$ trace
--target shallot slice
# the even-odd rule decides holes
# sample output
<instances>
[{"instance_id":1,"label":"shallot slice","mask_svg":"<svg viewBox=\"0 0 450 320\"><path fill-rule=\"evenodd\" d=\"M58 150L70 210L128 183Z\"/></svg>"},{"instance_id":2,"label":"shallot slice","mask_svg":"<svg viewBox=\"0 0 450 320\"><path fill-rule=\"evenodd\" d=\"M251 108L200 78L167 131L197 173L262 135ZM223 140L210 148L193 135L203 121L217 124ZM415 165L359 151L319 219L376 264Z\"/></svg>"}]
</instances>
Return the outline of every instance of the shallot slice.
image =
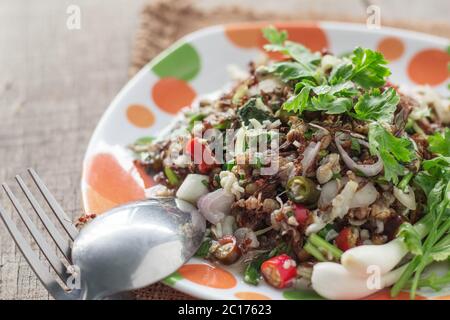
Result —
<instances>
[{"instance_id":1,"label":"shallot slice","mask_svg":"<svg viewBox=\"0 0 450 320\"><path fill-rule=\"evenodd\" d=\"M301 161L303 171L302 175L305 176L309 169L313 164L317 157L318 153L320 150L321 142L310 142L310 143L306 148L304 151L303 155L303 159Z\"/></svg>"},{"instance_id":2,"label":"shallot slice","mask_svg":"<svg viewBox=\"0 0 450 320\"><path fill-rule=\"evenodd\" d=\"M379 194L373 183L369 182L367 184L355 193L353 197L350 202L350 208L355 208L366 207L370 205L374 202L375 202L378 197Z\"/></svg>"},{"instance_id":3,"label":"shallot slice","mask_svg":"<svg viewBox=\"0 0 450 320\"><path fill-rule=\"evenodd\" d=\"M211 224L216 224L223 220L231 211L231 206L235 199L233 194L223 189L219 189L202 196L198 201L197 205L200 212Z\"/></svg>"},{"instance_id":4,"label":"shallot slice","mask_svg":"<svg viewBox=\"0 0 450 320\"><path fill-rule=\"evenodd\" d=\"M341 135L338 132L335 136L335 142L342 159L349 169L360 172L369 177L375 176L381 172L383 168L383 163L380 157L378 155L378 160L376 163L367 165L357 164L348 154L342 146ZM360 144L366 147L369 147L367 141L361 139L357 139Z\"/></svg>"}]
</instances>

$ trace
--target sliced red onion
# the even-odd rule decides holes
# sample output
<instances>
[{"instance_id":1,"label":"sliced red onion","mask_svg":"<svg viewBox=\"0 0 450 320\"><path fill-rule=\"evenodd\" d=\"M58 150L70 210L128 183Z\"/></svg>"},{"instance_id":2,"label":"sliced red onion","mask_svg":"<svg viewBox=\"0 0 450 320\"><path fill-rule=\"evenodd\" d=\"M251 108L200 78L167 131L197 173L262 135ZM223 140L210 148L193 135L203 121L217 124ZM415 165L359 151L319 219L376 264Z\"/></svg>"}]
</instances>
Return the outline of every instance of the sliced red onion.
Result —
<instances>
[{"instance_id":1,"label":"sliced red onion","mask_svg":"<svg viewBox=\"0 0 450 320\"><path fill-rule=\"evenodd\" d=\"M365 165L357 164L348 154L342 146L340 136L338 133L335 136L335 142L342 159L349 169L353 171L358 171L369 177L375 176L381 172L383 168L383 163L380 157L378 157L378 161L373 164ZM360 144L368 148L369 146L367 141L361 139L357 139Z\"/></svg>"},{"instance_id":2,"label":"sliced red onion","mask_svg":"<svg viewBox=\"0 0 450 320\"><path fill-rule=\"evenodd\" d=\"M200 213L204 216L206 220L215 225L225 218L230 212L231 206L235 199L234 195L229 192L223 189L219 189L212 192L208 193L204 195L198 200L197 205Z\"/></svg>"},{"instance_id":3,"label":"sliced red onion","mask_svg":"<svg viewBox=\"0 0 450 320\"><path fill-rule=\"evenodd\" d=\"M313 164L317 157L318 153L320 150L321 142L310 142L310 143L306 148L304 151L303 155L303 159L301 161L303 171L302 175L305 176L309 169Z\"/></svg>"}]
</instances>

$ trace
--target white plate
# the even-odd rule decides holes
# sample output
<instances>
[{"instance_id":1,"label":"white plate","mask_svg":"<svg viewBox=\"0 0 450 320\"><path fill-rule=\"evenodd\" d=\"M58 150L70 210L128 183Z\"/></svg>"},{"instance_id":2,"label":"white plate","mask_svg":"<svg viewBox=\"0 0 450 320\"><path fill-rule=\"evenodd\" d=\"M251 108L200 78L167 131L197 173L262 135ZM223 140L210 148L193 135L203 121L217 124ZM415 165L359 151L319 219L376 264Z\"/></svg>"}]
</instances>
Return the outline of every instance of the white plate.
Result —
<instances>
[{"instance_id":1,"label":"white plate","mask_svg":"<svg viewBox=\"0 0 450 320\"><path fill-rule=\"evenodd\" d=\"M232 64L245 68L250 60L261 55L264 42L260 30L266 24L258 23L249 23L210 27L191 34L178 41L143 68L136 76L127 83L110 105L98 124L85 155L82 182L83 200L86 212L98 214L118 204L144 198L143 188L152 184L151 179L138 167L134 165L132 157L125 147L141 137L158 135L171 121L180 108L190 104L196 97L219 89L231 80L226 67ZM404 85L431 84L439 93L446 93L448 81L447 65L449 58L446 52L449 41L445 39L418 33L389 28L370 30L364 25L327 22L314 23L274 23L280 28L288 30L291 40L300 42L314 50L325 48L337 55L351 51L357 46L380 50L390 62L392 73L390 80L395 83ZM166 283L188 294L204 299L315 299L320 297L311 292L291 289L276 290L263 283L255 287L244 283L241 272L228 267L219 267L194 258L173 275L165 280ZM420 297L450 299L450 288L437 293L430 291L420 292ZM377 299L389 298L385 290L371 297Z\"/></svg>"}]
</instances>

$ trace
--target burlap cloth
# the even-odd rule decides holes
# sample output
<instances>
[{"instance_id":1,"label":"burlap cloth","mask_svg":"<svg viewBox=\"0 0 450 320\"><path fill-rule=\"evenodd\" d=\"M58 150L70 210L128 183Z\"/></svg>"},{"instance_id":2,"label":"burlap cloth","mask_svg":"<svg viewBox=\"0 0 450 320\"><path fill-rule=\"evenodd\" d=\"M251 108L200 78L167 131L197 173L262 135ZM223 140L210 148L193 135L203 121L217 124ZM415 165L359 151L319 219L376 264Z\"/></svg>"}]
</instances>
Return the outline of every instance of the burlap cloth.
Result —
<instances>
[{"instance_id":1,"label":"burlap cloth","mask_svg":"<svg viewBox=\"0 0 450 320\"><path fill-rule=\"evenodd\" d=\"M206 26L225 23L250 21L323 20L355 22L364 23L366 18L363 11L360 17L353 17L320 15L310 12L296 12L295 17L283 14L276 14L272 12L251 12L240 8L228 7L205 11L194 6L185 1L165 0L147 5L143 8L140 18L140 23L134 41L129 72L130 77L138 71L147 63L164 49L171 45L174 41L186 34ZM382 25L409 29L433 34L450 38L450 25L435 23L411 21L382 21ZM161 283L157 283L144 289L136 291L136 298L141 299L165 299L169 300L182 299L195 299Z\"/></svg>"}]
</instances>

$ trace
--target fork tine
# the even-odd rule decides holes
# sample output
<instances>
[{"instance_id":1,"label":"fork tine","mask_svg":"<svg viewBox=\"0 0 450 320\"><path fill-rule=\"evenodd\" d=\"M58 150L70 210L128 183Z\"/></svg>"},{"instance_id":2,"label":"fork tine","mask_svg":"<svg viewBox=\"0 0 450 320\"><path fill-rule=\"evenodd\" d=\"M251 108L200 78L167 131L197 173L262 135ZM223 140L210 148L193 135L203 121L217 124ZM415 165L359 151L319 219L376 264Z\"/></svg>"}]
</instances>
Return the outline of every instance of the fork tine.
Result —
<instances>
[{"instance_id":1,"label":"fork tine","mask_svg":"<svg viewBox=\"0 0 450 320\"><path fill-rule=\"evenodd\" d=\"M64 283L67 279L66 268L54 251L48 244L40 232L32 221L26 213L18 200L15 196L10 189L7 184L2 184L2 186L22 220L40 248L52 267Z\"/></svg>"},{"instance_id":2,"label":"fork tine","mask_svg":"<svg viewBox=\"0 0 450 320\"><path fill-rule=\"evenodd\" d=\"M6 213L4 209L0 205L0 216L7 228L12 237L27 261L30 266L41 282L50 294L56 299L68 299L67 295L62 287L58 283L51 275L48 271L46 267L41 262L36 254L31 248L20 232L17 228L14 223Z\"/></svg>"},{"instance_id":3,"label":"fork tine","mask_svg":"<svg viewBox=\"0 0 450 320\"><path fill-rule=\"evenodd\" d=\"M28 171L32 178L44 197L46 201L68 234L71 239L74 240L79 232L72 223L56 200L47 188L41 179L34 170L30 168Z\"/></svg>"},{"instance_id":4,"label":"fork tine","mask_svg":"<svg viewBox=\"0 0 450 320\"><path fill-rule=\"evenodd\" d=\"M62 253L69 262L71 262L71 249L68 241L64 240L60 233L39 204L36 199L32 194L22 179L18 174L15 178L28 200L31 204L34 210L48 231L50 235Z\"/></svg>"}]
</instances>

